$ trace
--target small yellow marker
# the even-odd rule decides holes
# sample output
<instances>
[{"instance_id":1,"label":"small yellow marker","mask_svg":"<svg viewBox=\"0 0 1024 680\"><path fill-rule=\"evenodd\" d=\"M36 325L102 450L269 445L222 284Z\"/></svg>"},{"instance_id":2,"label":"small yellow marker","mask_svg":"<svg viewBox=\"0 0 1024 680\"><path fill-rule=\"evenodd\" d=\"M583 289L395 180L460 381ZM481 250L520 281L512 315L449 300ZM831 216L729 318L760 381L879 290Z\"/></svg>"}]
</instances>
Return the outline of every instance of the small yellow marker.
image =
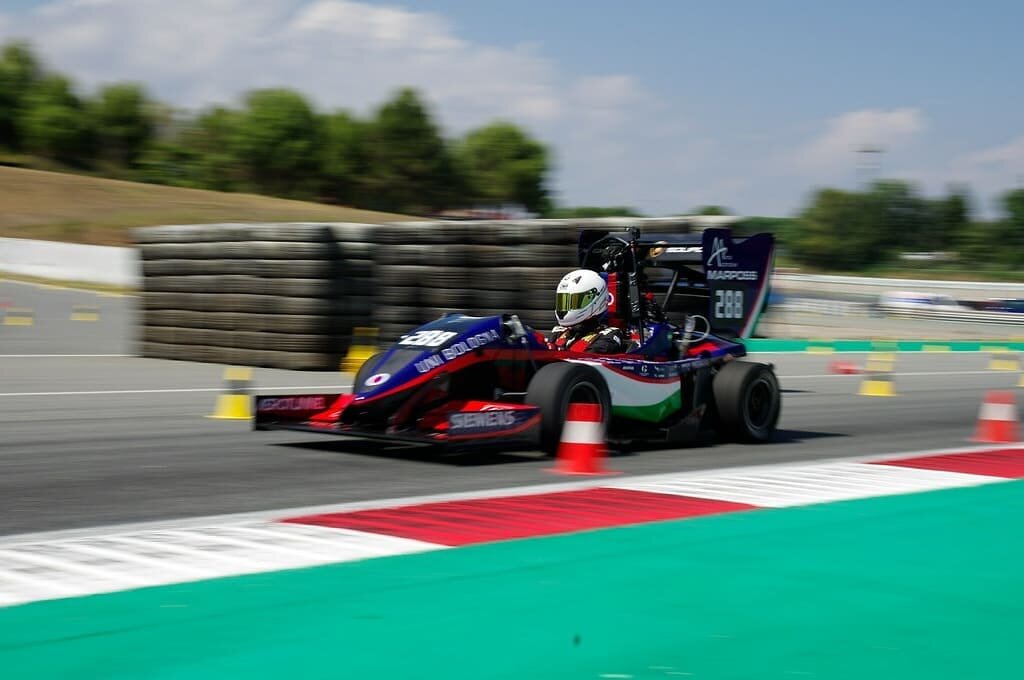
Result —
<instances>
[{"instance_id":1,"label":"small yellow marker","mask_svg":"<svg viewBox=\"0 0 1024 680\"><path fill-rule=\"evenodd\" d=\"M5 326L30 326L34 325L34 314L31 309L23 308L10 308L5 311L3 322Z\"/></svg>"},{"instance_id":2,"label":"small yellow marker","mask_svg":"<svg viewBox=\"0 0 1024 680\"><path fill-rule=\"evenodd\" d=\"M951 347L947 345L933 344L926 344L922 346L922 352L952 352Z\"/></svg>"},{"instance_id":3,"label":"small yellow marker","mask_svg":"<svg viewBox=\"0 0 1024 680\"><path fill-rule=\"evenodd\" d=\"M228 419L247 420L252 418L251 396L252 369L245 367L228 367L224 372L225 390L218 398L214 413L206 417L216 419Z\"/></svg>"},{"instance_id":4,"label":"small yellow marker","mask_svg":"<svg viewBox=\"0 0 1024 680\"><path fill-rule=\"evenodd\" d=\"M355 373L377 350L378 329L373 327L355 327L353 331L352 340L347 353L341 364L341 372Z\"/></svg>"},{"instance_id":5,"label":"small yellow marker","mask_svg":"<svg viewBox=\"0 0 1024 680\"><path fill-rule=\"evenodd\" d=\"M75 305L69 320L73 321L79 321L94 322L99 320L99 308L91 306L79 305Z\"/></svg>"},{"instance_id":6,"label":"small yellow marker","mask_svg":"<svg viewBox=\"0 0 1024 680\"><path fill-rule=\"evenodd\" d=\"M988 370L1005 371L1020 371L1020 362L1016 353L1012 353L1008 351L994 353L989 362Z\"/></svg>"},{"instance_id":7,"label":"small yellow marker","mask_svg":"<svg viewBox=\"0 0 1024 680\"><path fill-rule=\"evenodd\" d=\"M858 395L862 396L881 397L892 397L896 396L891 373L887 372L873 372L868 369L858 391Z\"/></svg>"},{"instance_id":8,"label":"small yellow marker","mask_svg":"<svg viewBox=\"0 0 1024 680\"><path fill-rule=\"evenodd\" d=\"M811 354L831 354L835 351L830 341L824 340L810 340L806 351Z\"/></svg>"}]
</instances>

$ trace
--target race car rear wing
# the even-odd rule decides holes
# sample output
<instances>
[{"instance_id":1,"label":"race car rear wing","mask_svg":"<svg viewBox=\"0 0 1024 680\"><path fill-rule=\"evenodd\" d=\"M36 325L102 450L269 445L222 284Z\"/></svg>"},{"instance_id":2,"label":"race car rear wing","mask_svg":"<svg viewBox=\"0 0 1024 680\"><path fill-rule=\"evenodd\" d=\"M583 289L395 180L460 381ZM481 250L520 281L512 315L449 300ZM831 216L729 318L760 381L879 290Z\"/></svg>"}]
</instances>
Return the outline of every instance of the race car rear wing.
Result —
<instances>
[{"instance_id":1,"label":"race car rear wing","mask_svg":"<svg viewBox=\"0 0 1024 680\"><path fill-rule=\"evenodd\" d=\"M698 233L672 234L642 234L635 228L620 233L601 230L583 230L580 235L579 252L581 266L615 273L615 307L622 318L629 320L642 316L636 314L638 290L649 290L661 294L660 306L667 315L699 313L708 319L713 333L728 337L748 338L752 336L766 304L774 262L775 238L766 233L733 240L730 229L710 228ZM615 242L632 244L632 257L615 256L613 261L602 261L607 251L601 244ZM635 285L627 282L634 271Z\"/></svg>"}]
</instances>

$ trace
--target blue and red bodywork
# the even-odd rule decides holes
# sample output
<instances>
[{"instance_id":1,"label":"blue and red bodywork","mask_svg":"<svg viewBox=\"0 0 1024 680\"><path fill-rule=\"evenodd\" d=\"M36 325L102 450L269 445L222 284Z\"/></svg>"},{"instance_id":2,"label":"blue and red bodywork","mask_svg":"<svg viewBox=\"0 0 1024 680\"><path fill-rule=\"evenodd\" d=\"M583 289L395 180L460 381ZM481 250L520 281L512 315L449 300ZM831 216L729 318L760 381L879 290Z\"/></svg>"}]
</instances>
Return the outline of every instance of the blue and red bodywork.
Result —
<instances>
[{"instance_id":1,"label":"blue and red bodywork","mask_svg":"<svg viewBox=\"0 0 1024 680\"><path fill-rule=\"evenodd\" d=\"M541 419L537 408L521 402L530 380L540 367L555 361L574 361L602 367L644 390L653 390L669 381L691 394L713 364L746 354L742 345L713 335L689 348L685 356L671 360L647 352L672 331L668 324L651 329L650 340L631 354L597 355L551 349L538 332L530 331L519 337L509 332L507 316L475 317L453 314L428 323L402 338L388 350L374 358L362 369L350 394L261 395L255 398L255 429L289 429L418 443L466 445L488 443L534 445ZM665 414L662 422L682 420L705 405L681 397L679 412ZM438 345L428 347L412 344L423 338L443 340ZM615 431L629 430L628 423L612 421ZM646 422L651 427L662 423Z\"/></svg>"},{"instance_id":2,"label":"blue and red bodywork","mask_svg":"<svg viewBox=\"0 0 1024 680\"><path fill-rule=\"evenodd\" d=\"M678 440L693 436L703 425L712 398L711 379L722 363L746 355L744 345L730 338L750 335L763 308L769 284L774 240L767 233L734 242L726 229L710 229L698 235L639 238L639 232L581 234L580 263L606 273L614 298L607 319L631 331L636 345L626 354L600 355L553 349L540 333L523 327L515 315L478 317L455 314L444 316L407 333L388 349L368 360L358 373L351 393L256 396L255 429L290 429L418 443L456 445L495 443L508 446L536 444L540 423L540 410L524 401L531 379L544 366L557 361L591 365L603 377L610 394L609 436L622 440ZM666 304L681 289L687 297L700 301L708 332L696 340L668 319L653 301L654 286L640 286L644 267L674 272L664 291Z\"/></svg>"}]
</instances>

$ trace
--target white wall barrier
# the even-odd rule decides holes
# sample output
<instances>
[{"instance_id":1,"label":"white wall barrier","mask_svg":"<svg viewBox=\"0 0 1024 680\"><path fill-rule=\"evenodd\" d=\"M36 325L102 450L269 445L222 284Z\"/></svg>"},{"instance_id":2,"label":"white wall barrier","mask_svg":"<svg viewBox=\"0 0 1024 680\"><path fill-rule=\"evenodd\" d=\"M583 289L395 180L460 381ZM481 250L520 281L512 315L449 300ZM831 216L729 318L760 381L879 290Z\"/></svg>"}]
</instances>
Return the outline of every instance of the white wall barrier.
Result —
<instances>
[{"instance_id":1,"label":"white wall barrier","mask_svg":"<svg viewBox=\"0 0 1024 680\"><path fill-rule=\"evenodd\" d=\"M138 254L135 248L100 246L11 238L0 238L0 271L15 274L65 281L84 282L134 288L140 286L141 276Z\"/></svg>"}]
</instances>

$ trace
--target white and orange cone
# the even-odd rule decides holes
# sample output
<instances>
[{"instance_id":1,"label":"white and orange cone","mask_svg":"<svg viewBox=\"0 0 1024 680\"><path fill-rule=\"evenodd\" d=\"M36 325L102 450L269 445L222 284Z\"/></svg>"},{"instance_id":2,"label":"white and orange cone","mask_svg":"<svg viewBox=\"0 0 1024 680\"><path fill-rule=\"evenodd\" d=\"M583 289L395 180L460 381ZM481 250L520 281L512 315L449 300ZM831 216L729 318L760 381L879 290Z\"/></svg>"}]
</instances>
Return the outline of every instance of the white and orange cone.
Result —
<instances>
[{"instance_id":1,"label":"white and orange cone","mask_svg":"<svg viewBox=\"0 0 1024 680\"><path fill-rule=\"evenodd\" d=\"M569 403L556 456L556 466L550 471L563 474L589 475L612 474L603 466L603 460L606 455L605 428L600 404L584 403Z\"/></svg>"},{"instance_id":2,"label":"white and orange cone","mask_svg":"<svg viewBox=\"0 0 1024 680\"><path fill-rule=\"evenodd\" d=\"M974 441L989 443L1013 443L1019 441L1019 421L1013 391L989 391L981 405Z\"/></svg>"}]
</instances>

